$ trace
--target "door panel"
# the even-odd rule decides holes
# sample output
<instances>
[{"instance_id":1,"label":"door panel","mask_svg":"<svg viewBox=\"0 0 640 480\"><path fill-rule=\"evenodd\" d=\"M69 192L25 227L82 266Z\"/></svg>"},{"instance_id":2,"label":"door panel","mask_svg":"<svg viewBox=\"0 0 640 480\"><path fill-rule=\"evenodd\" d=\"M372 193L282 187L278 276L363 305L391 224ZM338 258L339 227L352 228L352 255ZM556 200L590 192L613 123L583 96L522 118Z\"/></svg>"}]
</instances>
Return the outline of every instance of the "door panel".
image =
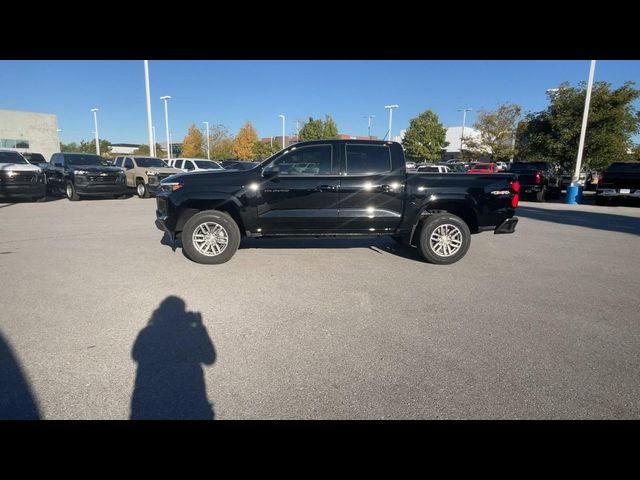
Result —
<instances>
[{"instance_id":1,"label":"door panel","mask_svg":"<svg viewBox=\"0 0 640 480\"><path fill-rule=\"evenodd\" d=\"M393 231L399 225L402 213L403 206L405 171L392 171L391 154L388 145L372 145L347 143L344 148L339 200L339 230L357 233L372 232L380 233Z\"/></svg>"},{"instance_id":2,"label":"door panel","mask_svg":"<svg viewBox=\"0 0 640 480\"><path fill-rule=\"evenodd\" d=\"M277 176L262 180L260 187L260 201L258 207L258 226L263 234L276 233L319 233L333 230L337 227L340 178L338 174L338 166L333 155L333 146L318 144L290 149L264 168L277 172Z\"/></svg>"}]
</instances>

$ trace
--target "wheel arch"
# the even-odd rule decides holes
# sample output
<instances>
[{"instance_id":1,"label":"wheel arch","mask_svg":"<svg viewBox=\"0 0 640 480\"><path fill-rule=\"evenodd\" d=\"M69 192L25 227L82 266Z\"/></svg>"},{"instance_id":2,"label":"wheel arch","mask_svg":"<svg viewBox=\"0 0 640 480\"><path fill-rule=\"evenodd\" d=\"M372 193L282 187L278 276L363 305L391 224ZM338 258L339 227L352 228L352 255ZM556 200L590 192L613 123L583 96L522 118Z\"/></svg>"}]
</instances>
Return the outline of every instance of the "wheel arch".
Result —
<instances>
[{"instance_id":1,"label":"wheel arch","mask_svg":"<svg viewBox=\"0 0 640 480\"><path fill-rule=\"evenodd\" d=\"M416 246L420 237L420 231L425 220L431 215L441 213L449 213L455 215L463 220L467 225L472 234L479 232L478 223L478 216L470 200L468 199L443 199L430 202L421 207L415 218L414 224L410 238L409 245Z\"/></svg>"},{"instance_id":2,"label":"wheel arch","mask_svg":"<svg viewBox=\"0 0 640 480\"><path fill-rule=\"evenodd\" d=\"M193 199L184 204L180 214L176 223L176 232L181 232L189 219L199 212L210 210L215 210L225 212L231 216L238 226L241 236L245 236L244 223L238 207L234 202L227 198L220 198L212 199Z\"/></svg>"}]
</instances>

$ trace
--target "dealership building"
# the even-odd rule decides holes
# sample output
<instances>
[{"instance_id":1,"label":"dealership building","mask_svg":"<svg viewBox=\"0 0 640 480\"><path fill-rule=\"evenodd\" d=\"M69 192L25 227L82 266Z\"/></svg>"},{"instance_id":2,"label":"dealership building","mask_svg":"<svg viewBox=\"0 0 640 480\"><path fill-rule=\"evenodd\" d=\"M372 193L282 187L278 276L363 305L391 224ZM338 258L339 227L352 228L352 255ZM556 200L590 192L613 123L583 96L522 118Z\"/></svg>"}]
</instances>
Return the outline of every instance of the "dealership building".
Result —
<instances>
[{"instance_id":1,"label":"dealership building","mask_svg":"<svg viewBox=\"0 0 640 480\"><path fill-rule=\"evenodd\" d=\"M0 148L11 148L23 153L41 153L47 161L51 158L52 154L60 151L57 116L52 114L17 111L0 109Z\"/></svg>"}]
</instances>

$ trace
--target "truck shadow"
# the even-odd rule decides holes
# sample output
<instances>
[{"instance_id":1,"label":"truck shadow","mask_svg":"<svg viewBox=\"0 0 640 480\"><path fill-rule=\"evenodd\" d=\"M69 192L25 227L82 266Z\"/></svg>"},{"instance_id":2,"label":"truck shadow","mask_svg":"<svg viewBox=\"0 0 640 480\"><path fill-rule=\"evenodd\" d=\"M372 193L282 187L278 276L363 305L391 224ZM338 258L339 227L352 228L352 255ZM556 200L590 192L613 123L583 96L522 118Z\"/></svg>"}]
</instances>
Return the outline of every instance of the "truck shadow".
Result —
<instances>
[{"instance_id":1,"label":"truck shadow","mask_svg":"<svg viewBox=\"0 0 640 480\"><path fill-rule=\"evenodd\" d=\"M640 235L640 218L614 214L569 210L552 210L534 207L520 205L515 212L517 216L523 218L528 218L536 220L595 229Z\"/></svg>"},{"instance_id":2,"label":"truck shadow","mask_svg":"<svg viewBox=\"0 0 640 480\"><path fill-rule=\"evenodd\" d=\"M147 324L139 333L134 343L131 354L134 361L138 364L131 402L131 419L191 419L212 420L214 416L213 406L208 400L203 365L212 365L216 359L216 351L199 312L185 311L185 302L177 296L167 296L152 314Z\"/></svg>"}]
</instances>

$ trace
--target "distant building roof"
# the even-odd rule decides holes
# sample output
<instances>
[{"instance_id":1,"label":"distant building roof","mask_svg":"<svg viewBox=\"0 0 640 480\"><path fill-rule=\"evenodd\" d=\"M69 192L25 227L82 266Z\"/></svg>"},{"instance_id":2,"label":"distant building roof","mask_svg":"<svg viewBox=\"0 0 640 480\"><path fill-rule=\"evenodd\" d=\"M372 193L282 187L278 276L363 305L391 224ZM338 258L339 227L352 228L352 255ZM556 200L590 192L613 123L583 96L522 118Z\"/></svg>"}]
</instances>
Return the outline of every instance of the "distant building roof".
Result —
<instances>
[{"instance_id":1,"label":"distant building roof","mask_svg":"<svg viewBox=\"0 0 640 480\"><path fill-rule=\"evenodd\" d=\"M120 147L139 148L140 146L140 144L121 143L111 143L113 144L109 144L113 147Z\"/></svg>"}]
</instances>

